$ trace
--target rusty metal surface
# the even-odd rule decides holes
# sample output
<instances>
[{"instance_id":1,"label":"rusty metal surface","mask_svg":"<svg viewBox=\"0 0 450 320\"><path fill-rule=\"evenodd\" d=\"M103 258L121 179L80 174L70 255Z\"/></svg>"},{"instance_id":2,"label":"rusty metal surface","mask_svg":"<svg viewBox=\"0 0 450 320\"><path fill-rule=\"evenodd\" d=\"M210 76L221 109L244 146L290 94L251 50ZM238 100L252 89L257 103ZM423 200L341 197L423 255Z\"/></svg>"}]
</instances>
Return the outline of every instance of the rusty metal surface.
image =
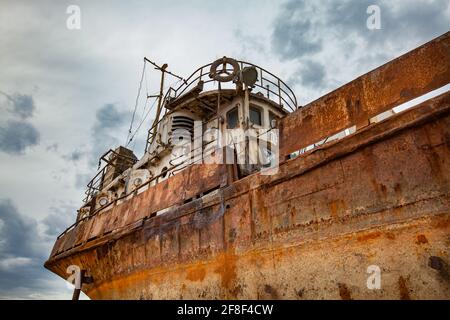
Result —
<instances>
[{"instance_id":1,"label":"rusty metal surface","mask_svg":"<svg viewBox=\"0 0 450 320\"><path fill-rule=\"evenodd\" d=\"M372 125L339 142L328 144L310 153L283 163L278 174L273 176L252 175L221 189L217 195L194 200L157 217L147 219L122 230L117 230L51 258L46 264L47 268L65 278L67 265L76 264L91 272L94 282L83 289L93 299L186 299L190 298L309 299L433 298L450 299L450 280L445 272L450 260L450 94L447 93L386 121ZM129 216L129 212L149 212L142 193L129 205L116 207L118 217ZM377 264L382 270L382 290L370 290L366 288L367 268ZM64 236L58 246L69 247L68 242L77 237L75 232Z\"/></svg>"},{"instance_id":2,"label":"rusty metal surface","mask_svg":"<svg viewBox=\"0 0 450 320\"><path fill-rule=\"evenodd\" d=\"M282 120L280 124L280 155L285 156L302 148L319 141L324 138L354 125L364 125L370 118L394 107L450 83L450 31L438 38L360 77L298 110Z\"/></svg>"},{"instance_id":3,"label":"rusty metal surface","mask_svg":"<svg viewBox=\"0 0 450 320\"><path fill-rule=\"evenodd\" d=\"M227 182L227 174L225 165L192 165L178 174L167 179L122 203L115 205L111 209L102 211L91 218L81 222L61 237L57 239L51 254L52 257L63 252L116 230L142 225L142 220L148 218L153 214L160 210L179 204L201 193L218 187Z\"/></svg>"},{"instance_id":4,"label":"rusty metal surface","mask_svg":"<svg viewBox=\"0 0 450 320\"><path fill-rule=\"evenodd\" d=\"M450 299L450 92L429 100L412 109L375 124L366 124L369 118L444 85L450 81L450 32L357 79L288 116L281 121L280 152L284 156L353 125L359 127L356 133L341 140L325 144L294 159L282 162L277 175L265 176L257 174L235 181L231 168L224 166L193 166L155 186L77 225L58 239L45 266L65 279L68 265L77 265L91 273L94 283L84 285L83 291L94 299L201 299L205 298L290 299L414 299L427 298ZM369 265L378 265L382 272L382 290L369 290L366 285ZM165 208L171 209L162 215L154 216L155 212ZM201 196L214 188L219 188L216 193Z\"/></svg>"}]
</instances>

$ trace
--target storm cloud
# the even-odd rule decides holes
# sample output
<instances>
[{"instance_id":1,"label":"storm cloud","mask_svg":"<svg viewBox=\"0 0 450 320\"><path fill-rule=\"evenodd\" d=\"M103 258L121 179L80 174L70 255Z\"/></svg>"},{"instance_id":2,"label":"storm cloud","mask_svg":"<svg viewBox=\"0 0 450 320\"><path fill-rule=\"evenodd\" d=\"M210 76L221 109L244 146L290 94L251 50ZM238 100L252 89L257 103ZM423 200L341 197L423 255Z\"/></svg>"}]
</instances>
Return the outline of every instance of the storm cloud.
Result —
<instances>
[{"instance_id":1,"label":"storm cloud","mask_svg":"<svg viewBox=\"0 0 450 320\"><path fill-rule=\"evenodd\" d=\"M288 80L292 84L300 83L304 86L314 88L323 86L324 82L325 82L326 72L324 65L311 60L307 60L302 62L302 66L300 66L295 74L296 76Z\"/></svg>"},{"instance_id":2,"label":"storm cloud","mask_svg":"<svg viewBox=\"0 0 450 320\"><path fill-rule=\"evenodd\" d=\"M14 297L17 293L15 290L22 287L31 287L37 290L42 290L46 287L43 283L47 277L40 267L44 260L46 248L43 244L37 229L37 222L33 219L25 217L19 213L16 207L10 199L0 199L0 236L0 281L1 285L0 298L9 297Z\"/></svg>"},{"instance_id":3,"label":"storm cloud","mask_svg":"<svg viewBox=\"0 0 450 320\"><path fill-rule=\"evenodd\" d=\"M21 215L13 203L10 199L0 199L0 219L2 222L0 232L1 230L0 251L0 256L2 260L6 257L34 257L39 256L39 251L36 246L38 237L37 224L34 219L26 218Z\"/></svg>"},{"instance_id":4,"label":"storm cloud","mask_svg":"<svg viewBox=\"0 0 450 320\"><path fill-rule=\"evenodd\" d=\"M362 42L370 49L390 49L391 46L398 47L411 40L415 42L429 40L446 32L450 23L450 2L443 0L389 1L356 0L326 1L310 1L290 0L284 4L280 13L275 21L271 40L274 52L284 59L297 59L317 53L329 47L322 44L331 40L346 45ZM366 23L369 16L366 9L371 5L378 5L380 9L381 25L381 30L368 30Z\"/></svg>"},{"instance_id":5,"label":"storm cloud","mask_svg":"<svg viewBox=\"0 0 450 320\"><path fill-rule=\"evenodd\" d=\"M32 124L25 121L15 120L8 120L6 124L2 125L0 128L0 150L6 153L15 155L19 155L23 154L25 150L29 147L39 144L40 138L40 133Z\"/></svg>"},{"instance_id":6,"label":"storm cloud","mask_svg":"<svg viewBox=\"0 0 450 320\"><path fill-rule=\"evenodd\" d=\"M40 134L36 127L26 119L33 117L35 109L35 105L33 97L31 95L16 93L10 95L0 90L0 94L5 98L0 101L1 110L7 112L0 123L0 151L13 155L22 155L27 148L39 144L40 138Z\"/></svg>"},{"instance_id":7,"label":"storm cloud","mask_svg":"<svg viewBox=\"0 0 450 320\"><path fill-rule=\"evenodd\" d=\"M50 208L50 212L42 221L45 227L45 233L50 236L52 240L62 233L66 228L73 224L76 219L77 211L77 207L70 205L61 205L59 206Z\"/></svg>"},{"instance_id":8,"label":"storm cloud","mask_svg":"<svg viewBox=\"0 0 450 320\"><path fill-rule=\"evenodd\" d=\"M1 67L0 92L0 194L6 199L0 200L0 298L64 297L67 293L64 282L42 267L43 263L48 256L56 236L75 220L76 208L80 205L86 183L94 176L99 156L109 149L124 144L133 109L144 55L160 64L168 62L170 71L186 77L198 67L225 55L257 64L286 80L302 105L330 91L364 73L448 31L450 13L449 0L419 0L413 1L361 0L287 1L251 0L245 3L235 0L222 4L211 1L196 0L193 5L184 1L75 1L81 10L81 30L68 30L66 24L68 3L45 0L37 2L17 0L5 2L0 13L0 61ZM367 7L372 4L379 5L381 12L381 30L370 30L366 27ZM143 87L150 95L158 91L160 72L149 67ZM150 118L154 118L154 109L130 145L133 150L143 151ZM136 117L133 132L143 118ZM166 88L176 79L167 78ZM176 23L168 23L168 15ZM137 115L145 114L139 109Z\"/></svg>"},{"instance_id":9,"label":"storm cloud","mask_svg":"<svg viewBox=\"0 0 450 320\"><path fill-rule=\"evenodd\" d=\"M109 103L106 104L96 111L95 122L92 129L92 143L93 149L91 155L91 164L97 163L100 156L110 148L115 149L121 142L117 136L117 132L125 132L125 125L129 118L129 113L126 111L120 111L116 104Z\"/></svg>"},{"instance_id":10,"label":"storm cloud","mask_svg":"<svg viewBox=\"0 0 450 320\"><path fill-rule=\"evenodd\" d=\"M73 207L66 205L52 209L50 214L41 222L45 233L39 231L39 221L21 214L17 207L11 199L0 199L0 299L36 299L46 297L56 297L61 296L61 290L65 285L54 275L42 267L48 256L56 236L63 231L73 220L76 213ZM63 294L70 297L70 290L66 289Z\"/></svg>"},{"instance_id":11,"label":"storm cloud","mask_svg":"<svg viewBox=\"0 0 450 320\"><path fill-rule=\"evenodd\" d=\"M270 40L273 53L281 60L296 62L295 74L291 76L292 82L309 91L316 98L327 90L331 90L409 50L446 32L450 23L450 2L445 0L389 1L381 0L375 1L371 0L309 1L289 0L283 4L275 20ZM367 20L370 15L367 10L370 5L377 5L380 9L381 29L370 30L367 26ZM333 77L326 77L331 72Z\"/></svg>"},{"instance_id":12,"label":"storm cloud","mask_svg":"<svg viewBox=\"0 0 450 320\"><path fill-rule=\"evenodd\" d=\"M0 94L7 98L6 102L8 111L23 119L27 118L32 117L35 109L35 106L33 98L31 95L16 93L10 95L4 92L0 91Z\"/></svg>"},{"instance_id":13,"label":"storm cloud","mask_svg":"<svg viewBox=\"0 0 450 320\"><path fill-rule=\"evenodd\" d=\"M304 1L291 1L285 4L280 14L275 21L272 36L272 47L274 52L278 54L281 58L290 60L313 54L322 50L322 40L316 29L317 22L312 18L312 14L309 10Z\"/></svg>"}]
</instances>

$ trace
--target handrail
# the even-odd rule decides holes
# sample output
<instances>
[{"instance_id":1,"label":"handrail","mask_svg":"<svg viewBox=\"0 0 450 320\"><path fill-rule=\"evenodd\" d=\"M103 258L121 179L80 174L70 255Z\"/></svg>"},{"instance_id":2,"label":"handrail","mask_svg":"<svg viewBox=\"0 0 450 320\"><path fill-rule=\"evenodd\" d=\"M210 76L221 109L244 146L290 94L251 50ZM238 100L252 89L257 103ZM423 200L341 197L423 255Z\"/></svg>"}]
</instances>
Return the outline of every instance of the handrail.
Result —
<instances>
[{"instance_id":1,"label":"handrail","mask_svg":"<svg viewBox=\"0 0 450 320\"><path fill-rule=\"evenodd\" d=\"M242 68L249 66L255 67L259 71L257 75L260 75L259 84L255 82L255 85L265 90L264 81L268 82L280 89L289 98L290 102L285 101L289 110L294 111L298 109L297 99L292 89L282 80L274 74L259 66L245 61L237 60L241 67ZM208 78L208 80L204 82L206 83L213 81L209 79L209 71L205 73L203 69L210 67L213 63L209 63L200 67L193 72L188 78L175 89L171 87L168 92L174 91L175 95L171 98L177 98L181 96L192 84L197 83L197 80L201 80L204 78ZM267 74L276 79L276 83L267 78L262 76L263 72ZM277 97L280 93L273 92ZM201 73L198 76L197 73Z\"/></svg>"},{"instance_id":2,"label":"handrail","mask_svg":"<svg viewBox=\"0 0 450 320\"><path fill-rule=\"evenodd\" d=\"M95 210L94 212L85 217L78 220L63 231L57 238L58 239L80 223L93 217L109 206L136 193L137 194L139 190L145 187L155 180L181 166L187 162L185 161L174 165L166 170L166 171L159 174L151 178L147 181L134 189L134 190L119 197ZM196 163L192 163L188 165L187 164L186 168L195 164ZM214 151L222 149L219 147L214 149ZM211 141L213 142L217 140Z\"/></svg>"},{"instance_id":3,"label":"handrail","mask_svg":"<svg viewBox=\"0 0 450 320\"><path fill-rule=\"evenodd\" d=\"M241 68L248 67L255 67L258 73L259 81L254 84L254 87L262 89L262 91L267 93L266 98L275 102L287 112L293 112L298 109L298 105L296 97L292 89L282 80L274 74L259 66L245 61L237 60ZM216 81L209 77L209 70L212 64L211 62L198 68L177 87L176 88L170 87L166 92L163 98L163 108L165 108L170 101L178 98L187 92L194 84L197 85L199 81L203 81L204 85ZM154 127L159 125L163 118L162 118L149 129L146 144L146 153L150 143L153 139L152 134ZM267 75L273 78L272 80L267 77ZM219 82L216 86L220 89ZM232 69L227 69L227 71L232 71ZM272 94L273 98L269 95Z\"/></svg>"},{"instance_id":4,"label":"handrail","mask_svg":"<svg viewBox=\"0 0 450 320\"><path fill-rule=\"evenodd\" d=\"M107 169L111 166L115 166L110 161L105 158L107 154L112 153L116 157L125 159L132 162L133 164L137 162L137 160L131 157L124 155L118 153L111 149L110 149L101 156L99 162L99 167L102 160L106 162L105 166L99 170L95 176L88 182L86 191L85 192L86 196L83 200L84 203L88 203L92 198L95 194L96 191L101 191L103 182Z\"/></svg>"}]
</instances>

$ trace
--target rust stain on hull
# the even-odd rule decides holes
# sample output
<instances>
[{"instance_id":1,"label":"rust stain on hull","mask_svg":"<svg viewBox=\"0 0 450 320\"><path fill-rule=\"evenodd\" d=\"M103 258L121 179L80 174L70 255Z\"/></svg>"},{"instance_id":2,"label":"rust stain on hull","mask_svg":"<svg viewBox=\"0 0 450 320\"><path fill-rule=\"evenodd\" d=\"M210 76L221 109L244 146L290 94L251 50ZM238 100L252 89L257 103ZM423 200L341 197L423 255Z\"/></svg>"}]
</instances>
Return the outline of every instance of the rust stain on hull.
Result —
<instances>
[{"instance_id":1,"label":"rust stain on hull","mask_svg":"<svg viewBox=\"0 0 450 320\"><path fill-rule=\"evenodd\" d=\"M291 160L282 165L278 175L266 177L253 175L224 188L207 203L200 199L179 207L163 216L148 219L124 235L106 234L97 243L81 245L50 259L45 266L65 277L65 268L71 264L78 264L92 271L95 282L85 287L85 292L92 298L166 299L239 298L259 299L268 298L299 299L298 292L302 292L301 298L361 299L406 297L404 288L407 284L398 277L408 277L408 290L410 298L450 298L450 285L426 264L430 255L439 255L448 262L450 170L441 170L442 176L436 180L418 137L422 132L448 134L450 119L448 110L437 119L430 108L430 118L412 127L409 114L403 114L385 123L380 124L337 144L330 145L324 152L340 155L324 164L317 158L318 167L312 166L312 155ZM379 265L383 270L383 291L369 290L366 286L367 277L366 268L372 264ZM431 146L440 157L440 167L450 169L450 151L447 143ZM404 130L374 143L366 139L378 132L387 132L389 126L398 127L405 126ZM380 200L373 182L386 186L384 198ZM285 180L284 176L306 167L308 171ZM424 247L425 239L417 234L425 234L429 247ZM397 191L399 183L402 189L401 197ZM404 265L412 266L405 274ZM361 170L369 164L372 170Z\"/></svg>"},{"instance_id":2,"label":"rust stain on hull","mask_svg":"<svg viewBox=\"0 0 450 320\"><path fill-rule=\"evenodd\" d=\"M57 240L46 267L65 279L68 265L76 264L90 272L94 283L84 285L83 290L90 298L98 299L450 299L450 282L448 278L450 226L450 93L445 93L410 110L359 130L354 134L337 142L329 143L299 157L282 162L277 174L270 176L254 174L230 183L226 166L194 166L113 208L77 225ZM313 103L315 109L300 110L282 120L281 144L284 155L368 117L388 106L405 101L449 82L449 33L430 43ZM367 267L377 265L381 270L381 290L372 290L367 288ZM413 88L404 76L411 64L415 75L426 69ZM398 73L400 80L392 87L383 83ZM171 207L164 215L154 216L154 211ZM433 59L440 59L441 64L432 64ZM202 194L216 188L216 193Z\"/></svg>"}]
</instances>

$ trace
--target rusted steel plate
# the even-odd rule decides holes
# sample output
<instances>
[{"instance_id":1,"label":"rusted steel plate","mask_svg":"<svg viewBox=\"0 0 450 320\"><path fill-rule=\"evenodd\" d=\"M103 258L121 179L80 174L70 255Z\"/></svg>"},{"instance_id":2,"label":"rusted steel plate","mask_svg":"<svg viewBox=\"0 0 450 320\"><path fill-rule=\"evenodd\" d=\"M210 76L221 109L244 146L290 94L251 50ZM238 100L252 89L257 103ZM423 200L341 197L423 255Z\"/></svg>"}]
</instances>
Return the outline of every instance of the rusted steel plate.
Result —
<instances>
[{"instance_id":1,"label":"rusted steel plate","mask_svg":"<svg viewBox=\"0 0 450 320\"><path fill-rule=\"evenodd\" d=\"M130 215L128 223L150 215L150 214L177 204L181 204L186 200L191 198L199 194L220 186L225 176L223 165L194 165L152 187L133 198L132 211Z\"/></svg>"},{"instance_id":2,"label":"rusted steel plate","mask_svg":"<svg viewBox=\"0 0 450 320\"><path fill-rule=\"evenodd\" d=\"M90 219L89 220L81 222L76 228L75 246L79 245L87 241L93 221L94 220Z\"/></svg>"},{"instance_id":3,"label":"rusted steel plate","mask_svg":"<svg viewBox=\"0 0 450 320\"><path fill-rule=\"evenodd\" d=\"M216 188L222 184L226 178L226 173L223 165L203 165L205 166L194 165L176 175L117 205L106 211L96 215L87 221L80 224L70 231L56 242L53 251L52 256L82 243L118 229L124 228L143 218L150 216L150 214L177 204L182 204L184 200L189 199L201 193Z\"/></svg>"},{"instance_id":4,"label":"rusted steel plate","mask_svg":"<svg viewBox=\"0 0 450 320\"><path fill-rule=\"evenodd\" d=\"M235 252L239 252L245 249L252 240L252 228L253 230L250 208L250 202L248 193L243 195L226 201L225 205L226 213L223 218L224 220L224 237L226 242L227 248L234 248Z\"/></svg>"},{"instance_id":5,"label":"rusted steel plate","mask_svg":"<svg viewBox=\"0 0 450 320\"><path fill-rule=\"evenodd\" d=\"M427 265L430 258L437 257L448 263L448 236L450 229L450 107L447 94L426 102L420 107L395 116L384 122L371 126L344 140L324 146L319 150L284 163L278 175L263 179L257 175L250 176L225 189L223 196L219 193L213 206L201 207L201 198L165 214L150 219L130 234L66 257L49 261L46 266L64 277L66 265L76 263L92 271L95 283L84 288L91 298L173 299L186 298L245 298L250 299L275 298L308 298L317 299L372 298L399 299L407 294L412 298L448 298L450 294L449 280ZM367 266L377 264L383 271L383 290L367 290Z\"/></svg>"},{"instance_id":6,"label":"rusted steel plate","mask_svg":"<svg viewBox=\"0 0 450 320\"><path fill-rule=\"evenodd\" d=\"M61 251L62 244L64 240L63 238L65 237L61 237L57 239L54 245L51 253L50 256L51 257L55 256L58 252L62 252Z\"/></svg>"},{"instance_id":7,"label":"rusted steel plate","mask_svg":"<svg viewBox=\"0 0 450 320\"><path fill-rule=\"evenodd\" d=\"M106 222L104 228L104 232L107 233L111 232L125 225L124 221L128 215L128 208L131 203L131 201L127 201L115 206L110 210L106 213L109 215L109 219Z\"/></svg>"},{"instance_id":8,"label":"rusted steel plate","mask_svg":"<svg viewBox=\"0 0 450 320\"><path fill-rule=\"evenodd\" d=\"M348 172L356 175L354 186L357 186L360 172L369 170L368 166L359 168L364 158L356 158L350 162L348 167L342 162L342 169L337 168L334 172L326 168L315 174L309 180L309 174L301 174L323 162L328 162L336 152L323 149L304 157L299 157L281 166L279 174L265 177L257 175L238 181L223 191L223 198L227 199L262 184L264 188L260 190L257 189L240 198L226 200L225 208L229 215L226 219L231 225L225 224L224 239L242 239L235 243L238 248L250 239L267 239L273 226L281 230L297 225L308 223L314 215L314 211L300 210L309 204L299 199L324 188L330 188L334 182L340 185L342 178L338 178ZM125 227L134 223L137 217L130 214L132 208L137 208L139 212L148 213L145 202L141 200L136 204L131 199L77 226L66 235L56 241L52 256L99 236ZM445 93L438 97L428 100L412 110L393 117L392 121L371 127L358 133L361 144L375 136L386 135L393 131L401 129L404 124L420 122L432 113L444 112L450 108L450 93ZM330 198L312 198L308 201L318 202L315 208L321 204L322 212L329 212L323 217L338 216L352 209L357 211L359 206L354 200L347 199L346 194L356 193L356 189L337 192ZM444 133L449 123L439 126L435 125L433 130L416 135L415 144L420 145L421 150L447 143L448 135ZM381 207L385 204L376 195L387 192L386 189L399 188L386 183L371 190L372 182L367 180L367 192L359 195L360 202L367 204L373 203L372 208ZM437 171L429 171L415 178L417 185L410 187L420 189L421 185L428 185L422 177L426 178L432 175L445 179L446 175ZM150 220L151 224L174 220L183 213L179 210ZM450 156L436 151L428 154L428 161L442 161ZM201 201L196 200L179 208L194 211L202 208ZM354 149L352 140L342 140L339 144L341 152ZM220 175L209 183L196 187L206 189L219 183ZM370 158L376 159L382 154L390 156L389 145ZM148 229L155 237L160 233L159 225ZM417 161L418 168L426 167L426 161L418 156ZM208 180L210 170L204 170L202 180ZM404 149L408 144L404 141L394 149ZM399 154L405 164L412 155L407 154L403 157ZM303 213L289 217L288 213L299 210ZM243 221L240 229L233 223L238 220ZM381 169L378 175L392 176ZM298 203L290 203L289 199L299 198ZM402 173L402 165L397 169ZM215 216L220 216L215 208ZM433 160L438 155L440 160ZM442 189L448 185L443 183ZM214 234L222 234L216 230ZM197 172L189 175L196 176ZM358 167L355 171L351 167ZM414 170L408 174L413 175Z\"/></svg>"},{"instance_id":9,"label":"rusted steel plate","mask_svg":"<svg viewBox=\"0 0 450 320\"><path fill-rule=\"evenodd\" d=\"M225 207L222 204L206 208L199 211L194 214L194 219L195 227L199 230L200 242L200 254L207 256L215 256L219 252L223 251L225 245L224 240L224 225L223 216L225 211Z\"/></svg>"},{"instance_id":10,"label":"rusted steel plate","mask_svg":"<svg viewBox=\"0 0 450 320\"><path fill-rule=\"evenodd\" d=\"M285 156L322 139L354 125L358 125L365 122L370 118L394 107L450 83L450 32L364 75L336 90L324 96L282 119L280 123L280 155Z\"/></svg>"},{"instance_id":11,"label":"rusted steel plate","mask_svg":"<svg viewBox=\"0 0 450 320\"><path fill-rule=\"evenodd\" d=\"M64 242L62 251L66 251L74 247L75 243L76 234L77 230L75 229L71 229L64 237L66 238Z\"/></svg>"},{"instance_id":12,"label":"rusted steel plate","mask_svg":"<svg viewBox=\"0 0 450 320\"><path fill-rule=\"evenodd\" d=\"M146 236L145 232L143 232L145 240L145 247L147 260L147 267L155 267L160 265L161 263L160 239L160 235L158 234L154 234L150 237L146 237Z\"/></svg>"},{"instance_id":13,"label":"rusted steel plate","mask_svg":"<svg viewBox=\"0 0 450 320\"><path fill-rule=\"evenodd\" d=\"M109 219L109 215L107 214L111 211L107 211L96 215L93 219L93 223L89 234L89 238L88 240L101 236L104 232L105 225L106 225Z\"/></svg>"},{"instance_id":14,"label":"rusted steel plate","mask_svg":"<svg viewBox=\"0 0 450 320\"><path fill-rule=\"evenodd\" d=\"M170 265L178 261L179 251L179 247L180 243L179 238L180 234L179 233L179 224L173 224L170 226L166 226L163 232L160 233L161 240L160 244L161 256L161 261L163 265Z\"/></svg>"},{"instance_id":15,"label":"rusted steel plate","mask_svg":"<svg viewBox=\"0 0 450 320\"><path fill-rule=\"evenodd\" d=\"M199 193L206 192L210 190L218 187L226 183L227 179L226 165L218 164L220 165L212 164L206 165L195 165L191 166L191 170L189 174L189 183L186 187L186 199L189 199L199 194Z\"/></svg>"},{"instance_id":16,"label":"rusted steel plate","mask_svg":"<svg viewBox=\"0 0 450 320\"><path fill-rule=\"evenodd\" d=\"M191 218L186 216L181 218L180 217L181 223L179 230L179 235L180 245L179 249L180 251L179 256L182 261L191 261L195 260L198 255L200 246L200 241L199 232L198 228L195 227L194 223Z\"/></svg>"}]
</instances>

